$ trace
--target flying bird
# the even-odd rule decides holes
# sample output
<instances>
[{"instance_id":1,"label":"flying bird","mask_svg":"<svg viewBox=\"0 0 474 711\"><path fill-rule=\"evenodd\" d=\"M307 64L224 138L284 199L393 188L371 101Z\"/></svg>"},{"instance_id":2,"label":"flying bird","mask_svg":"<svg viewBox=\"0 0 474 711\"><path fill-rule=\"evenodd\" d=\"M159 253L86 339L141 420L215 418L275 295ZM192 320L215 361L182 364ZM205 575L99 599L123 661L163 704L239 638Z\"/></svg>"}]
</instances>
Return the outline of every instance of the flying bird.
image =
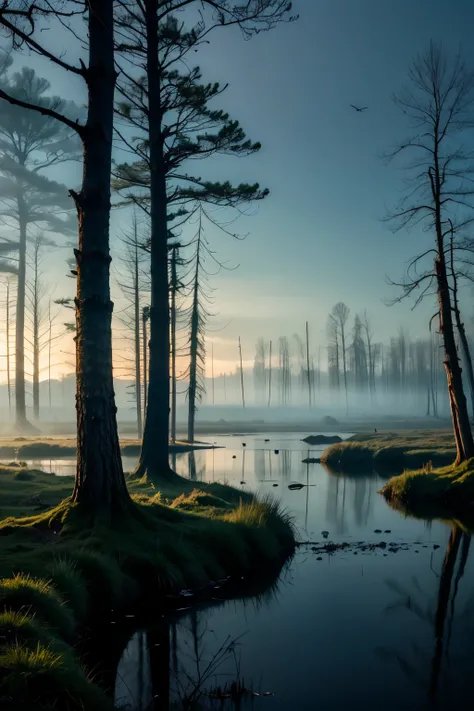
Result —
<instances>
[{"instance_id":1,"label":"flying bird","mask_svg":"<svg viewBox=\"0 0 474 711\"><path fill-rule=\"evenodd\" d=\"M350 104L350 106L358 112L362 112L368 109L368 107L367 106L363 107L358 107L354 105Z\"/></svg>"}]
</instances>

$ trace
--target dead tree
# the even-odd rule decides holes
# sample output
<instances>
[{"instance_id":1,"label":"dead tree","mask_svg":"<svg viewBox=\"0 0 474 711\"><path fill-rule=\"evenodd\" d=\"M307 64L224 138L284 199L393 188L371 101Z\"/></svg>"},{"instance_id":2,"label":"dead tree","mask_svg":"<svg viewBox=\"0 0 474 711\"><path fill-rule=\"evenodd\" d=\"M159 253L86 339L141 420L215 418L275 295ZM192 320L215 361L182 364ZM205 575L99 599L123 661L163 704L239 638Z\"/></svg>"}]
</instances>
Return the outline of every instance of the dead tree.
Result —
<instances>
[{"instance_id":1,"label":"dead tree","mask_svg":"<svg viewBox=\"0 0 474 711\"><path fill-rule=\"evenodd\" d=\"M414 59L409 72L410 84L395 98L395 102L414 123L413 137L401 143L389 158L401 157L407 154L414 157L405 166L412 179L412 186L409 193L387 219L395 222L396 230L424 223L433 235L433 246L413 259L409 266L405 280L399 283L403 290L402 298L420 290L414 305L434 289L437 294L439 329L443 339L444 361L452 420L457 452L455 463L459 464L474 455L474 447L454 330L452 296L449 278L449 237L453 230L457 233L473 221L474 190L471 186L472 162L470 153L464 150L463 145L467 129L472 126L474 117L474 75L468 69L459 54L451 61L438 46L431 42L427 51ZM422 271L416 268L429 256L434 260L434 268L428 266Z\"/></svg>"},{"instance_id":2,"label":"dead tree","mask_svg":"<svg viewBox=\"0 0 474 711\"><path fill-rule=\"evenodd\" d=\"M333 308L332 315L338 325L341 340L341 344L343 371L346 406L346 414L348 414L348 394L347 371L347 361L346 338L345 328L349 315L349 308L342 302L338 302Z\"/></svg>"}]
</instances>

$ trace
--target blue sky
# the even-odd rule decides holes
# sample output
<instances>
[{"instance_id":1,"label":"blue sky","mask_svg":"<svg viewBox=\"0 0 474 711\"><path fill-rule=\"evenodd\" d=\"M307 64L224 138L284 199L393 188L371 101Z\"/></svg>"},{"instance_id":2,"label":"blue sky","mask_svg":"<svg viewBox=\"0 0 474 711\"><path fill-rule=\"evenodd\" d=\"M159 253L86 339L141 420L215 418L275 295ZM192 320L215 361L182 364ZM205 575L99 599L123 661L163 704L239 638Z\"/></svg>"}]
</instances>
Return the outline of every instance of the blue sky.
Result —
<instances>
[{"instance_id":1,"label":"blue sky","mask_svg":"<svg viewBox=\"0 0 474 711\"><path fill-rule=\"evenodd\" d=\"M221 324L232 321L219 336L232 341L240 333L250 360L256 336L271 338L303 330L305 319L309 320L315 344L323 338L327 312L340 299L349 305L353 314L366 308L372 319L376 338L385 339L404 323L414 337L425 334L434 303L431 299L412 313L409 304L389 308L381 301L396 293L386 282L386 274L396 279L402 275L407 261L426 243L427 236L417 231L393 235L381 219L403 192L403 172L394 166L386 167L380 155L409 134L409 128L390 98L404 83L412 56L426 48L431 38L442 41L447 51L455 51L461 42L467 59L473 60L471 33L474 25L474 6L466 1L416 0L298 0L293 4L301 19L245 42L236 31L215 32L210 46L198 58L206 77L230 82L221 103L241 122L251 137L262 141L263 149L256 157L223 161L235 179L257 179L272 191L255 216L239 219L239 230L250 233L246 241L233 244L219 237L219 253L241 264L239 271L215 279ZM354 112L349 103L370 107L364 114Z\"/></svg>"},{"instance_id":2,"label":"blue sky","mask_svg":"<svg viewBox=\"0 0 474 711\"><path fill-rule=\"evenodd\" d=\"M314 350L325 345L325 322L330 309L339 299L349 304L352 316L366 308L372 320L376 340L385 340L404 324L413 337L424 337L435 302L429 300L412 313L410 303L389 308L382 301L395 293L385 277L401 278L407 261L426 244L427 236L418 231L393 235L381 219L403 192L403 172L393 166L385 167L380 155L409 134L409 128L390 98L404 83L412 56L426 48L430 40L442 41L446 50L455 52L461 42L466 58L474 63L472 36L474 5L466 0L317 0L295 0L294 7L300 18L246 42L235 28L215 30L207 45L194 55L207 80L230 84L225 94L216 103L240 121L251 139L263 142L261 153L247 158L220 157L199 165L199 174L235 181L258 181L272 193L250 216L240 217L232 229L249 235L243 243L210 231L212 243L220 258L241 266L234 272L224 272L215 278L217 315L210 329L224 329L214 334L216 371L233 369L237 357L236 336L242 336L245 361L252 360L255 339L303 333L305 320L309 320ZM79 100L74 81L35 58L37 70L52 77L53 90ZM116 212L112 219L113 248L125 215ZM348 104L368 106L366 113L356 113Z\"/></svg>"}]
</instances>

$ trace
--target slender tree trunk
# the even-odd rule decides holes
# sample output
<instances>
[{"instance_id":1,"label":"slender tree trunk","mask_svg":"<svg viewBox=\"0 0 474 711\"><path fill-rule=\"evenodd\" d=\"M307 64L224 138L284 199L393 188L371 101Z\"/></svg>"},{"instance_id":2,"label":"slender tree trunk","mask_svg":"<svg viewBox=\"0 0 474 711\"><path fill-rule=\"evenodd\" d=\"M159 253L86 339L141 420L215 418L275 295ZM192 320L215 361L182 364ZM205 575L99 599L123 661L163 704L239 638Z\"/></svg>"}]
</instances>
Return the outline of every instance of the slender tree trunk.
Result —
<instances>
[{"instance_id":1,"label":"slender tree trunk","mask_svg":"<svg viewBox=\"0 0 474 711\"><path fill-rule=\"evenodd\" d=\"M213 407L215 404L215 395L214 374L214 356L213 343L211 343L211 368L212 388L212 401Z\"/></svg>"},{"instance_id":2,"label":"slender tree trunk","mask_svg":"<svg viewBox=\"0 0 474 711\"><path fill-rule=\"evenodd\" d=\"M163 148L160 68L158 54L158 21L156 0L144 0L146 31L147 55L149 142L151 213L151 236L150 259L151 287L149 362L149 374L147 408L141 453L136 473L141 475L145 473L153 478L168 478L172 473L169 464L168 448L169 444L169 360L170 350L169 317L168 252L166 171L163 159Z\"/></svg>"},{"instance_id":3,"label":"slender tree trunk","mask_svg":"<svg viewBox=\"0 0 474 711\"><path fill-rule=\"evenodd\" d=\"M199 329L199 274L200 258L201 230L199 230L199 236L197 245L196 264L196 268L193 289L193 300L191 316L190 347L189 389L188 390L188 442L194 442L196 404L197 386L197 373L198 351Z\"/></svg>"},{"instance_id":4,"label":"slender tree trunk","mask_svg":"<svg viewBox=\"0 0 474 711\"><path fill-rule=\"evenodd\" d=\"M245 396L244 385L243 366L242 355L241 340L239 335L238 343L239 347L240 367L240 373L241 391L242 403L244 410L245 408Z\"/></svg>"},{"instance_id":5,"label":"slender tree trunk","mask_svg":"<svg viewBox=\"0 0 474 711\"><path fill-rule=\"evenodd\" d=\"M344 326L341 322L341 341L342 353L343 365L344 385L345 389L346 411L346 415L348 415L348 401L347 378L347 367L346 356L345 335L345 331Z\"/></svg>"},{"instance_id":6,"label":"slender tree trunk","mask_svg":"<svg viewBox=\"0 0 474 711\"><path fill-rule=\"evenodd\" d=\"M89 64L86 75L88 86L88 118L83 136L84 150L83 183L79 194L72 193L77 207L79 222L79 245L75 252L77 267L76 322L76 399L77 421L77 469L73 500L93 511L97 510L118 513L128 510L130 502L123 472L118 436L112 365L112 332L111 327L113 304L110 299L110 268L109 235L111 155L112 150L114 91L116 76L114 64L113 19L113 0L89 0L88 26L89 36Z\"/></svg>"},{"instance_id":7,"label":"slender tree trunk","mask_svg":"<svg viewBox=\"0 0 474 711\"><path fill-rule=\"evenodd\" d=\"M269 387L268 404L269 409L271 405L272 385L272 342L270 339L269 350Z\"/></svg>"},{"instance_id":8,"label":"slender tree trunk","mask_svg":"<svg viewBox=\"0 0 474 711\"><path fill-rule=\"evenodd\" d=\"M26 285L26 251L27 229L27 210L22 193L22 189L20 186L17 200L19 223L19 256L17 286L16 323L15 362L15 390L16 424L21 429L28 426L26 415L25 372L25 353L24 349L25 341L25 307Z\"/></svg>"},{"instance_id":9,"label":"slender tree trunk","mask_svg":"<svg viewBox=\"0 0 474 711\"><path fill-rule=\"evenodd\" d=\"M135 248L134 261L134 275L133 279L134 285L134 337L135 359L135 389L137 426L138 438L142 439L142 415L141 392L141 374L140 339L140 295L138 246L136 226L136 219L134 222L134 244Z\"/></svg>"},{"instance_id":10,"label":"slender tree trunk","mask_svg":"<svg viewBox=\"0 0 474 711\"><path fill-rule=\"evenodd\" d=\"M309 408L312 409L312 403L311 380L310 366L309 349L309 333L308 322L306 322L306 351L307 373L308 395L309 404Z\"/></svg>"},{"instance_id":11,"label":"slender tree trunk","mask_svg":"<svg viewBox=\"0 0 474 711\"><path fill-rule=\"evenodd\" d=\"M11 417L11 408L12 404L11 399L11 374L10 351L10 284L11 283L7 282L6 291L6 349L7 371L7 384L8 392L9 412Z\"/></svg>"},{"instance_id":12,"label":"slender tree trunk","mask_svg":"<svg viewBox=\"0 0 474 711\"><path fill-rule=\"evenodd\" d=\"M143 389L144 397L144 418L146 419L147 406L148 386L148 337L147 332L148 310L146 306L142 311L142 326L143 348L143 377L144 391Z\"/></svg>"},{"instance_id":13,"label":"slender tree trunk","mask_svg":"<svg viewBox=\"0 0 474 711\"><path fill-rule=\"evenodd\" d=\"M50 301L48 311L49 326L48 341L48 382L49 404L49 410L51 414L52 408L52 394L51 371L51 367L52 345L52 330L51 307L51 303Z\"/></svg>"},{"instance_id":14,"label":"slender tree trunk","mask_svg":"<svg viewBox=\"0 0 474 711\"><path fill-rule=\"evenodd\" d=\"M468 341L464 325L461 318L458 299L458 288L457 279L454 262L454 251L453 236L451 233L451 243L450 247L451 257L451 270L453 282L453 303L456 325L460 340L464 358L464 362L467 369L471 401L472 416L474 420L474 370Z\"/></svg>"},{"instance_id":15,"label":"slender tree trunk","mask_svg":"<svg viewBox=\"0 0 474 711\"><path fill-rule=\"evenodd\" d=\"M176 318L177 314L176 305L176 296L178 287L177 270L177 246L172 246L171 271L171 314L170 318L171 322L171 440L174 444L176 440L176 426L177 414L176 410L177 404L177 385L176 362Z\"/></svg>"},{"instance_id":16,"label":"slender tree trunk","mask_svg":"<svg viewBox=\"0 0 474 711\"><path fill-rule=\"evenodd\" d=\"M38 244L35 245L34 262L33 300L33 416L36 421L39 419L39 352L40 348L39 343L39 308L38 259L39 257Z\"/></svg>"}]
</instances>

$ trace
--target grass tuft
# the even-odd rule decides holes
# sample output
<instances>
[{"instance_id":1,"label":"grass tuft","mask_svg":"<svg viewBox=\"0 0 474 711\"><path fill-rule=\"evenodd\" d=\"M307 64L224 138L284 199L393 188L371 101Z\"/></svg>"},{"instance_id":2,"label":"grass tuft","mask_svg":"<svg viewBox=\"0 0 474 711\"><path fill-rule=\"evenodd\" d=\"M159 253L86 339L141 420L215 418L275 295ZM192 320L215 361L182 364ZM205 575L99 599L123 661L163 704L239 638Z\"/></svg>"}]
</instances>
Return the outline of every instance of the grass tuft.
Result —
<instances>
[{"instance_id":1,"label":"grass tuft","mask_svg":"<svg viewBox=\"0 0 474 711\"><path fill-rule=\"evenodd\" d=\"M360 434L354 436L343 442L332 445L325 450L321 456L321 462L334 469L346 472L363 473L367 474L375 470L379 473L400 473L407 469L417 469L423 467L428 461L432 461L433 466L441 467L448 465L454 461L456 454L452 432L439 430L439 431L412 430L401 433Z\"/></svg>"},{"instance_id":2,"label":"grass tuft","mask_svg":"<svg viewBox=\"0 0 474 711\"><path fill-rule=\"evenodd\" d=\"M408 514L432 518L460 516L467 527L471 529L474 522L474 459L470 459L458 466L450 466L434 469L431 462L421 469L406 472L390 479L381 491L387 500L396 508L404 509Z\"/></svg>"},{"instance_id":3,"label":"grass tuft","mask_svg":"<svg viewBox=\"0 0 474 711\"><path fill-rule=\"evenodd\" d=\"M71 638L75 629L75 619L71 610L66 606L57 592L50 583L45 580L34 578L27 574L18 574L11 578L4 578L0 580L0 603L4 608L19 611L33 610L33 614L53 629L57 631L65 638Z\"/></svg>"}]
</instances>

